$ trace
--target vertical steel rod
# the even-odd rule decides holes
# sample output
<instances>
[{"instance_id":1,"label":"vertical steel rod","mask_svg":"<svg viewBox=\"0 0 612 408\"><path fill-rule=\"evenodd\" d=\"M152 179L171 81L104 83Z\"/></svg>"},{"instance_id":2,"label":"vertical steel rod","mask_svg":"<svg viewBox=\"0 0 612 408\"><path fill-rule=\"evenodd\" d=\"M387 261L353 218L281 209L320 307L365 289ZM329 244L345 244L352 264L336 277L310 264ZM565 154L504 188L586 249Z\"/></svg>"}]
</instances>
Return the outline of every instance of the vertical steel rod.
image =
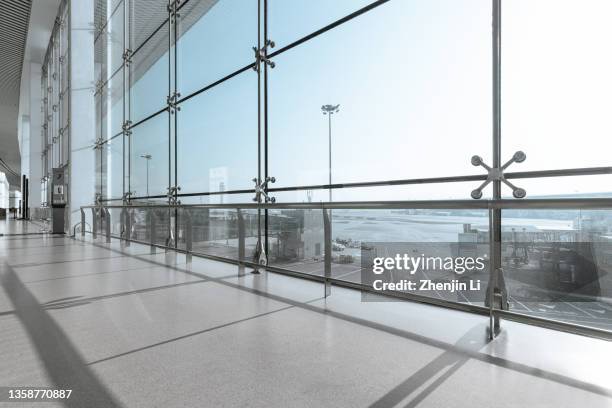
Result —
<instances>
[{"instance_id":1,"label":"vertical steel rod","mask_svg":"<svg viewBox=\"0 0 612 408\"><path fill-rule=\"evenodd\" d=\"M81 216L81 236L84 236L86 227L85 228L86 223L86 219L84 211L82 207L80 210Z\"/></svg>"},{"instance_id":2,"label":"vertical steel rod","mask_svg":"<svg viewBox=\"0 0 612 408\"><path fill-rule=\"evenodd\" d=\"M126 86L127 77L126 70L130 68L124 62L122 69L122 126L128 121L126 113L127 112L126 105L126 96L129 92L129 82ZM123 44L124 54L128 48L129 27L128 23L129 19L129 14L128 0L123 0L123 39L122 37ZM122 134L122 197L125 197L125 169L125 145L126 135L124 130Z\"/></svg>"},{"instance_id":3,"label":"vertical steel rod","mask_svg":"<svg viewBox=\"0 0 612 408\"><path fill-rule=\"evenodd\" d=\"M92 235L93 239L96 239L97 237L97 207L93 207L91 208L92 212Z\"/></svg>"},{"instance_id":4,"label":"vertical steel rod","mask_svg":"<svg viewBox=\"0 0 612 408\"><path fill-rule=\"evenodd\" d=\"M268 64L264 62L264 75L263 88L264 92L263 101L264 105L263 109L264 115L264 179L268 180L269 173L268 168ZM264 41L265 57L267 61L269 39L268 36L268 0L263 0L264 4L263 15ZM269 226L269 213L268 209L265 209L264 214L264 228L265 250L267 255L269 252L268 242ZM268 182L265 185L265 193L268 194ZM257 24L261 24L260 20Z\"/></svg>"},{"instance_id":5,"label":"vertical steel rod","mask_svg":"<svg viewBox=\"0 0 612 408\"><path fill-rule=\"evenodd\" d=\"M492 95L493 125L492 134L492 163L494 168L499 168L501 165L501 0L492 0ZM501 230L502 214L501 209L495 208L488 214L491 219L490 238L490 247L491 253L489 285L489 301L491 310L495 307L493 294L498 289L496 286L499 281L496 276L501 269ZM496 179L493 183L493 199L501 199L501 181ZM495 332L499 327L499 316L493 315L493 323L490 328L490 337L492 340L495 336Z\"/></svg>"},{"instance_id":6,"label":"vertical steel rod","mask_svg":"<svg viewBox=\"0 0 612 408\"><path fill-rule=\"evenodd\" d=\"M331 222L329 212L327 209L323 209L324 239L324 248L325 252L324 257L324 297L330 296L331 292L331 280L330 282L331 274L332 248L331 235Z\"/></svg>"},{"instance_id":7,"label":"vertical steel rod","mask_svg":"<svg viewBox=\"0 0 612 408\"><path fill-rule=\"evenodd\" d=\"M131 240L132 217L131 210L126 208L125 215L125 231L126 237L125 246L130 246Z\"/></svg>"},{"instance_id":8,"label":"vertical steel rod","mask_svg":"<svg viewBox=\"0 0 612 408\"><path fill-rule=\"evenodd\" d=\"M185 217L184 224L185 222L185 239L186 259L186 263L192 263L193 236L191 210L187 209L183 209L183 213Z\"/></svg>"},{"instance_id":9,"label":"vertical steel rod","mask_svg":"<svg viewBox=\"0 0 612 408\"><path fill-rule=\"evenodd\" d=\"M257 110L258 114L257 127L257 178L256 186L262 182L261 171L262 162L261 164L262 121L261 114L262 110L261 103L261 65L259 57L259 53L262 45L261 38L261 14L262 0L258 0L257 31L257 54L258 56L256 61L257 83ZM258 231L257 253L262 249L262 244L261 209L257 208L258 217L257 221ZM261 203L261 194L257 194L258 203ZM256 273L259 270L255 270Z\"/></svg>"},{"instance_id":10,"label":"vertical steel rod","mask_svg":"<svg viewBox=\"0 0 612 408\"><path fill-rule=\"evenodd\" d=\"M245 261L245 228L244 217L241 210L237 209L238 236L238 249L239 271L239 276L244 276L244 266L243 262Z\"/></svg>"},{"instance_id":11,"label":"vertical steel rod","mask_svg":"<svg viewBox=\"0 0 612 408\"><path fill-rule=\"evenodd\" d=\"M109 209L102 207L102 212L103 210L105 218L106 238L106 243L111 243L111 217Z\"/></svg>"},{"instance_id":12,"label":"vertical steel rod","mask_svg":"<svg viewBox=\"0 0 612 408\"><path fill-rule=\"evenodd\" d=\"M156 253L156 248L155 243L157 227L155 211L154 209L150 209L149 208L148 213L149 236L149 237L151 245L150 246L150 251L151 255Z\"/></svg>"}]
</instances>

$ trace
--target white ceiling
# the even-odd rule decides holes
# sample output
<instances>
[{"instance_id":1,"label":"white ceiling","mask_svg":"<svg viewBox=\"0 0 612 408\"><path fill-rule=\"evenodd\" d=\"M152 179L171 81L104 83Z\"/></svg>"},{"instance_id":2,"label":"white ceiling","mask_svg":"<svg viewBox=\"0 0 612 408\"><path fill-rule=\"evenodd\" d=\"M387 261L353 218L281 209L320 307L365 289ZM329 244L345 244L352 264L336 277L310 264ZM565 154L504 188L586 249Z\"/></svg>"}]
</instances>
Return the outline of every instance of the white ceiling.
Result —
<instances>
[{"instance_id":1,"label":"white ceiling","mask_svg":"<svg viewBox=\"0 0 612 408\"><path fill-rule=\"evenodd\" d=\"M17 133L17 122L19 111L20 82L29 22L30 18L31 0L12 0L2 2L2 9L0 13L0 159L0 171L5 172L11 185L19 185L19 176L21 165ZM14 175L4 166L7 166L18 174Z\"/></svg>"},{"instance_id":2,"label":"white ceiling","mask_svg":"<svg viewBox=\"0 0 612 408\"><path fill-rule=\"evenodd\" d=\"M29 118L30 114L30 84L29 69L30 63L42 64L44 59L59 6L61 0L34 0L32 4L23 60L23 66L22 71L19 101L19 114L15 121L17 122L20 117ZM11 154L19 157L19 150ZM17 188L21 185L17 184Z\"/></svg>"}]
</instances>

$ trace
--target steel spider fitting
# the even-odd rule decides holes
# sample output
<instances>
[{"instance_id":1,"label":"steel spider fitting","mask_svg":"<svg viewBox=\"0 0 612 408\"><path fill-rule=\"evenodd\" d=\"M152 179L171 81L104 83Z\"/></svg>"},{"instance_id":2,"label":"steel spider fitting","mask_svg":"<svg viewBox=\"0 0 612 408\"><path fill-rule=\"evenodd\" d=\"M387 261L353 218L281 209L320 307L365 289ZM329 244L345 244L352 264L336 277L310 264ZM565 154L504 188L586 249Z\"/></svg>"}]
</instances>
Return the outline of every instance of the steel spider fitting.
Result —
<instances>
[{"instance_id":1,"label":"steel spider fitting","mask_svg":"<svg viewBox=\"0 0 612 408\"><path fill-rule=\"evenodd\" d=\"M511 159L502 166L498 168L493 168L487 165L480 156L476 155L472 156L471 163L474 166L481 166L486 169L488 173L487 178L480 186L471 192L471 197L474 199L480 199L482 196L482 191L487 185L493 181L500 181L512 189L513 196L518 199L523 198L527 195L525 190L514 185L505 178L504 174L504 170L510 166L513 162L520 163L526 160L526 154L522 151L516 151Z\"/></svg>"},{"instance_id":2,"label":"steel spider fitting","mask_svg":"<svg viewBox=\"0 0 612 408\"><path fill-rule=\"evenodd\" d=\"M268 47L274 49L275 45L274 41L268 40L263 48L252 47L255 55L256 65L252 67L254 71L258 72L260 68L261 62L265 63L273 69L275 67L275 63L268 58L267 53Z\"/></svg>"},{"instance_id":3,"label":"steel spider fitting","mask_svg":"<svg viewBox=\"0 0 612 408\"><path fill-rule=\"evenodd\" d=\"M254 202L261 203L263 198L265 203L272 202L270 203L275 203L275 197L270 197L266 191L269 183L275 183L276 180L275 177L268 177L262 182L258 182L258 178L253 178L252 180L255 184L255 196L253 199Z\"/></svg>"}]
</instances>

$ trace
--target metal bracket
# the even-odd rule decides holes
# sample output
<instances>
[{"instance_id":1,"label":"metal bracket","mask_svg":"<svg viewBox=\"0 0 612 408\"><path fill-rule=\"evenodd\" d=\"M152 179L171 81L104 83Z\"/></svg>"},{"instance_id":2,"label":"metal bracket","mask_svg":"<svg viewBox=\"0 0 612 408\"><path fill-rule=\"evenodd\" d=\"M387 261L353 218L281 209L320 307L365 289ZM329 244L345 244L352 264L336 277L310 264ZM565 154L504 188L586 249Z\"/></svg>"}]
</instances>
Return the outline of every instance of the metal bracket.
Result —
<instances>
[{"instance_id":1,"label":"metal bracket","mask_svg":"<svg viewBox=\"0 0 612 408\"><path fill-rule=\"evenodd\" d=\"M176 111L180 111L181 109L179 105L178 107L178 101L181 96L181 94L175 91L171 95L167 97L167 101L168 109L170 114L174 114Z\"/></svg>"},{"instance_id":2,"label":"metal bracket","mask_svg":"<svg viewBox=\"0 0 612 408\"><path fill-rule=\"evenodd\" d=\"M125 49L125 50L122 55L122 57L124 61L125 66L127 67L131 64L132 60L132 55L133 53L131 49Z\"/></svg>"},{"instance_id":3,"label":"metal bracket","mask_svg":"<svg viewBox=\"0 0 612 408\"><path fill-rule=\"evenodd\" d=\"M169 0L168 3L167 7L167 11L172 14L176 14L176 12L179 8L180 6L181 0ZM176 16L179 17L181 16L177 14Z\"/></svg>"},{"instance_id":4,"label":"metal bracket","mask_svg":"<svg viewBox=\"0 0 612 408\"><path fill-rule=\"evenodd\" d=\"M101 149L102 146L104 141L104 140L100 137L95 140L93 148L95 150Z\"/></svg>"},{"instance_id":5,"label":"metal bracket","mask_svg":"<svg viewBox=\"0 0 612 408\"><path fill-rule=\"evenodd\" d=\"M275 177L268 177L262 182L258 182L258 178L253 178L252 180L255 184L255 196L253 199L254 202L261 203L263 198L265 203L272 202L270 203L275 203L275 197L270 197L266 191L269 183L275 183L276 180Z\"/></svg>"},{"instance_id":6,"label":"metal bracket","mask_svg":"<svg viewBox=\"0 0 612 408\"><path fill-rule=\"evenodd\" d=\"M271 40L267 40L266 44L262 48L252 47L255 54L256 64L253 68L254 71L258 72L260 68L261 62L263 62L272 68L275 68L275 63L268 58L267 54L268 48L275 48L275 43Z\"/></svg>"},{"instance_id":7,"label":"metal bracket","mask_svg":"<svg viewBox=\"0 0 612 408\"><path fill-rule=\"evenodd\" d=\"M122 125L122 130L124 134L124 135L129 136L133 133L132 132L130 129L131 129L132 121L128 120L126 121L124 121Z\"/></svg>"},{"instance_id":8,"label":"metal bracket","mask_svg":"<svg viewBox=\"0 0 612 408\"><path fill-rule=\"evenodd\" d=\"M133 192L126 192L123 194L122 201L125 202L127 204L129 204L131 199L131 197L133 194Z\"/></svg>"},{"instance_id":9,"label":"metal bracket","mask_svg":"<svg viewBox=\"0 0 612 408\"><path fill-rule=\"evenodd\" d=\"M526 192L525 190L514 185L507 180L504 175L504 170L510 166L513 162L520 163L526 160L526 154L521 151L517 151L510 160L500 167L493 168L484 163L483 159L479 156L476 155L471 157L471 162L473 166L481 166L487 170L488 174L487 179L477 188L471 192L471 197L474 199L480 199L482 196L482 191L487 185L493 181L500 181L512 189L514 197L518 199L526 197Z\"/></svg>"},{"instance_id":10,"label":"metal bracket","mask_svg":"<svg viewBox=\"0 0 612 408\"><path fill-rule=\"evenodd\" d=\"M176 194L181 190L181 186L173 186L168 188L168 193L167 195L169 200L169 204L172 205L179 205L181 204L180 200L177 199Z\"/></svg>"}]
</instances>

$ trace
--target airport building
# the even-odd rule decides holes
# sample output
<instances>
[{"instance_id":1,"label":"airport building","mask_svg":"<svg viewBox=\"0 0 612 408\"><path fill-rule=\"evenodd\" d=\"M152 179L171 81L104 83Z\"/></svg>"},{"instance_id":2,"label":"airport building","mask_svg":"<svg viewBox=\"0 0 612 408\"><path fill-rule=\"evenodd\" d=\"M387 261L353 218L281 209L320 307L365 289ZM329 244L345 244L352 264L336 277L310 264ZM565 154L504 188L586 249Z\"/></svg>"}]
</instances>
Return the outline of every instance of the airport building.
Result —
<instances>
[{"instance_id":1,"label":"airport building","mask_svg":"<svg viewBox=\"0 0 612 408\"><path fill-rule=\"evenodd\" d=\"M612 159L612 52L612 2L606 0L89 0L1 0L0 12L0 406L143 407L612 407Z\"/></svg>"}]
</instances>

